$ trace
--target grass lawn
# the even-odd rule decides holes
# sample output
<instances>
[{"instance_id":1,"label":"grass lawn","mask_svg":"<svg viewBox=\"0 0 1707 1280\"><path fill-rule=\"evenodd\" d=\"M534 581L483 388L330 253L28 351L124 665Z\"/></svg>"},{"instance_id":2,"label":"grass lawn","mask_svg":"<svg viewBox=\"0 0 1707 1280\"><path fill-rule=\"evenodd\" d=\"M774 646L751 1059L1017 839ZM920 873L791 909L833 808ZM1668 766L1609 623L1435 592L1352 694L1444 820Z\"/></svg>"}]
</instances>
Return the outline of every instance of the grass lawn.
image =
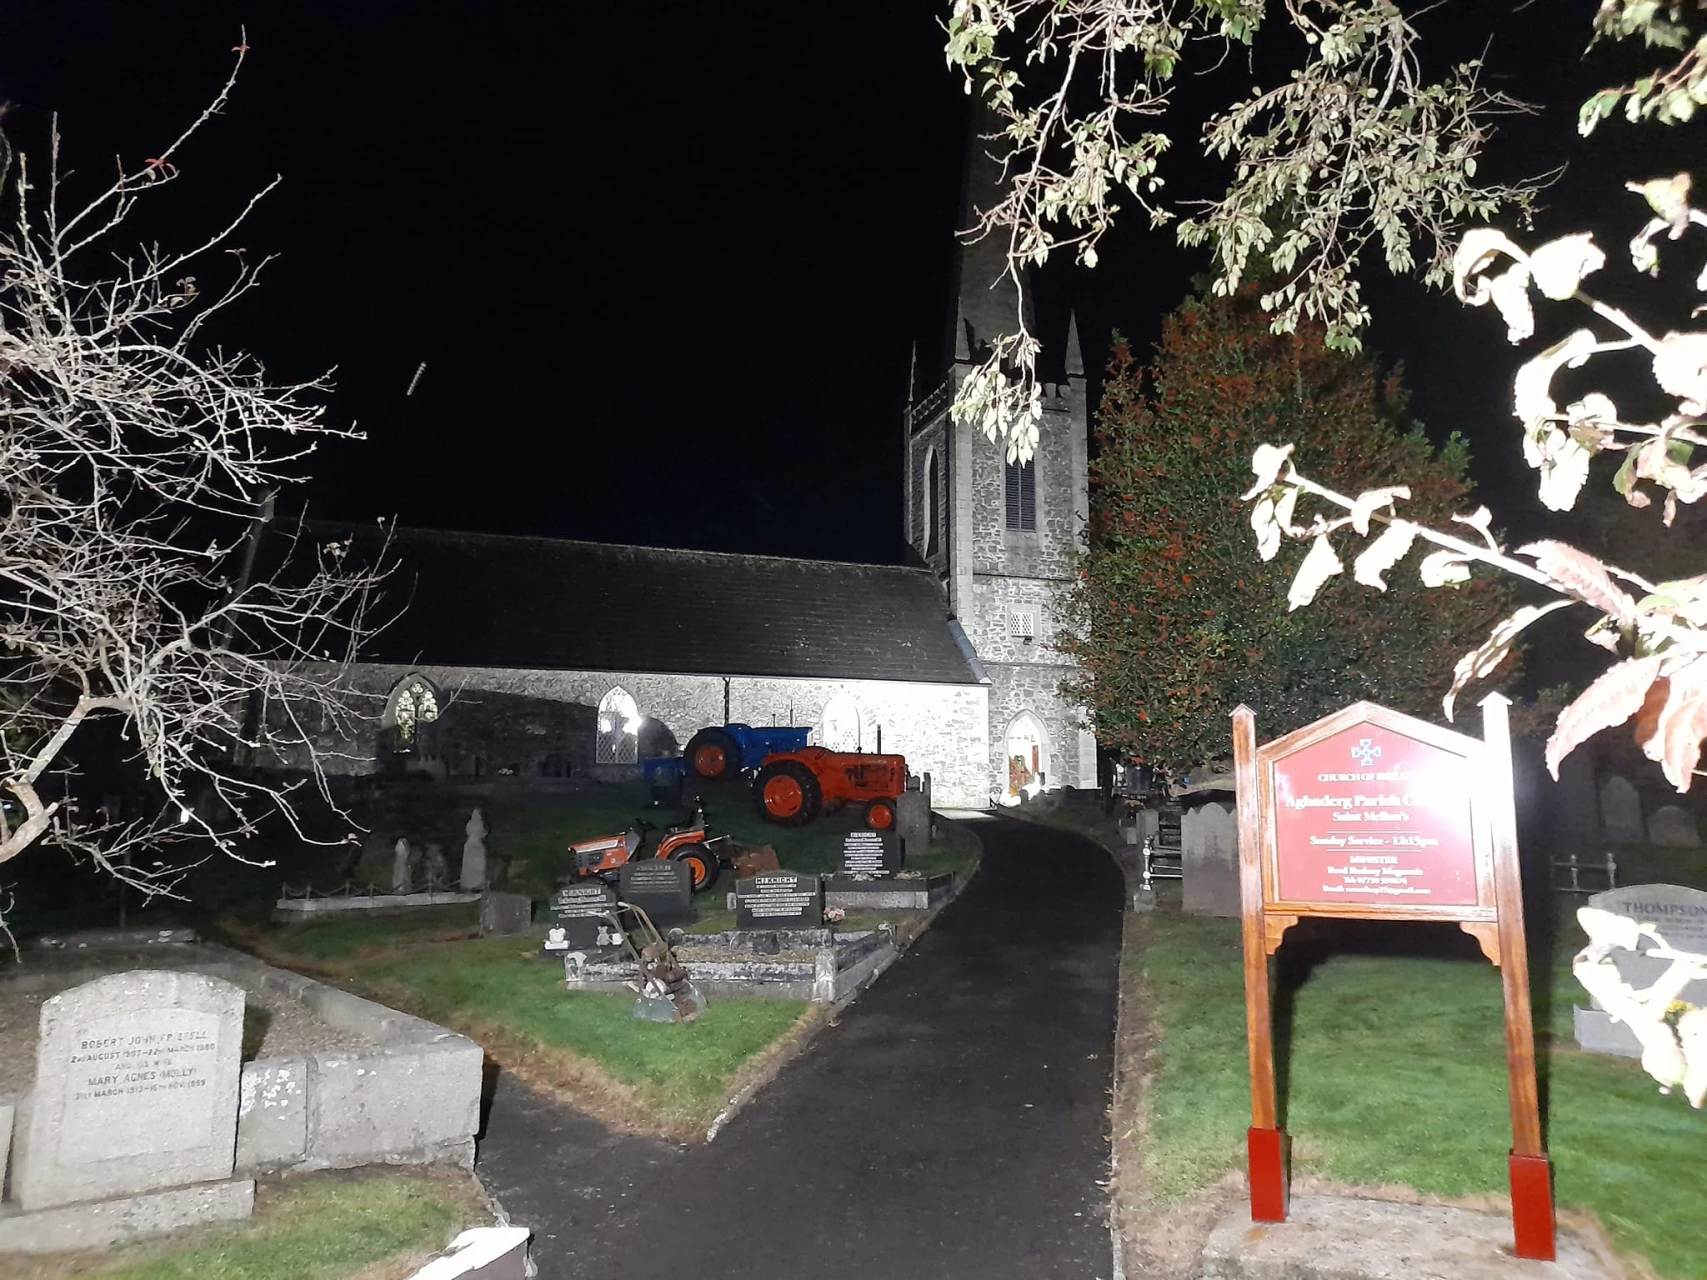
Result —
<instances>
[{"instance_id":1,"label":"grass lawn","mask_svg":"<svg viewBox=\"0 0 1707 1280\"><path fill-rule=\"evenodd\" d=\"M1340 925L1331 945L1305 921L1278 954L1281 972L1276 1003L1276 1044L1295 1173L1366 1185L1401 1183L1424 1193L1453 1197L1505 1192L1509 1130L1499 977L1470 944L1390 925L1360 953ZM1707 1277L1707 1238L1699 1213L1707 1119L1678 1096L1663 1097L1636 1062L1577 1052L1570 1035L1570 1005L1587 1002L1569 972L1568 955L1579 943L1561 929L1559 947L1567 962L1552 966L1550 1031L1539 1029L1542 1083L1559 1206L1596 1213L1616 1243L1673 1280ZM1238 923L1162 914L1139 931L1141 951L1124 959L1139 966L1154 1037L1145 1174L1149 1194L1165 1202L1206 1186L1242 1164L1249 1103Z\"/></svg>"},{"instance_id":2,"label":"grass lawn","mask_svg":"<svg viewBox=\"0 0 1707 1280\"><path fill-rule=\"evenodd\" d=\"M168 1239L123 1246L98 1255L63 1255L32 1259L12 1254L6 1274L21 1280L55 1280L75 1276L98 1276L108 1280L345 1280L359 1273L363 1280L402 1280L465 1228L491 1221L471 1176L453 1171L366 1170L357 1172L312 1174L257 1187L255 1216L245 1222L199 1227Z\"/></svg>"},{"instance_id":3,"label":"grass lawn","mask_svg":"<svg viewBox=\"0 0 1707 1280\"><path fill-rule=\"evenodd\" d=\"M489 1057L530 1085L556 1094L616 1127L687 1139L700 1137L735 1089L742 1069L815 1017L802 1001L714 999L693 1024L675 1026L637 1021L633 995L564 991L562 965L539 954L537 940L526 936L479 938L471 908L448 907L408 916L290 926L249 934L244 940L272 962L316 974L390 1005L462 1031L484 1046Z\"/></svg>"}]
</instances>

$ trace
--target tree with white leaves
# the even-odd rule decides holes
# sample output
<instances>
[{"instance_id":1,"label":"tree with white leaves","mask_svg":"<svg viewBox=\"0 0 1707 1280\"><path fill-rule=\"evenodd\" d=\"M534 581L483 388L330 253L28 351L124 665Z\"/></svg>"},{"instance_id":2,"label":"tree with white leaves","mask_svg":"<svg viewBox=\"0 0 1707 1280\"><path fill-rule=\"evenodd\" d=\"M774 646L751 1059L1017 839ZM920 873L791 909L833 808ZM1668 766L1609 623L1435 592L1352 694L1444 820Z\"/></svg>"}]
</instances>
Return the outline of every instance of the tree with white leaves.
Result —
<instances>
[{"instance_id":1,"label":"tree with white leaves","mask_svg":"<svg viewBox=\"0 0 1707 1280\"><path fill-rule=\"evenodd\" d=\"M1619 658L1560 713L1545 753L1554 777L1563 758L1598 731L1630 723L1637 743L1679 792L1690 788L1707 734L1707 573L1657 582L1555 539L1506 550L1493 535L1486 512L1455 518L1469 528L1461 535L1406 519L1396 505L1410 495L1400 487L1347 496L1320 485L1291 465L1292 446L1268 444L1255 455L1252 522L1263 558L1272 557L1283 535L1314 542L1291 588L1294 608L1310 603L1323 583L1344 569L1333 542L1379 530L1354 560L1355 579L1374 587L1418 542L1432 547L1419 566L1425 585L1462 583L1478 562L1537 584L1554 598L1518 608L1457 664L1446 713L1465 684L1497 668L1524 629L1544 615L1576 605L1596 615L1585 636ZM1612 483L1632 508L1648 508L1663 495L1658 518L1671 527L1679 506L1707 497L1707 463L1696 463L1696 450L1707 446L1707 331L1655 331L1589 293L1583 282L1605 265L1605 255L1588 233L1561 237L1528 251L1499 231L1479 228L1465 237L1454 259L1454 290L1468 305L1498 307L1513 344L1534 335L1533 296L1580 305L1600 324L1578 329L1527 360L1514 379L1513 413L1521 425L1526 462L1539 473L1539 498L1554 511L1574 508L1598 454L1623 454ZM1641 352L1668 410L1651 422L1627 422L1610 396L1595 390L1561 408L1553 387L1560 372L1611 353ZM1628 246L1635 270L1657 275L1660 237L1698 247L1707 214L1690 204L1690 175L1628 184L1647 203L1651 215ZM1696 284L1707 292L1707 268L1700 268Z\"/></svg>"},{"instance_id":2,"label":"tree with white leaves","mask_svg":"<svg viewBox=\"0 0 1707 1280\"><path fill-rule=\"evenodd\" d=\"M997 0L951 0L946 58L999 121L984 143L1006 174L1002 197L978 214L967 234L1003 242L1013 284L1023 299L1029 270L1063 251L1094 267L1098 246L1124 204L1157 227L1173 225L1181 242L1212 250L1217 295L1229 296L1260 275L1275 332L1289 332L1305 319L1324 325L1330 346L1354 350L1369 315L1356 276L1366 258L1443 287L1451 278L1454 245L1468 226L1531 209L1546 177L1506 184L1486 179L1478 167L1500 117L1525 107L1485 86L1480 58L1429 73L1415 17L1440 5L1403 7L1393 0ZM1630 121L1686 122L1707 99L1707 39L1690 24L1704 12L1701 0L1602 0L1585 42L1635 41L1679 55L1673 65L1594 94L1580 109L1581 133L1620 110ZM1010 333L994 343L987 362L961 385L954 412L1018 455L1029 455L1042 417L1032 375L1038 344L1026 327L1023 301ZM1299 54L1276 76L1210 112L1194 139L1164 120L1184 73L1241 57L1257 45ZM1186 205L1170 198L1168 154L1180 141L1230 163L1226 189Z\"/></svg>"},{"instance_id":3,"label":"tree with white leaves","mask_svg":"<svg viewBox=\"0 0 1707 1280\"><path fill-rule=\"evenodd\" d=\"M259 196L182 251L118 240L137 205L175 181L184 143L228 100L236 68L211 107L174 143L80 200L68 198L75 177L62 167L56 131L41 176L21 146L8 175L0 252L0 726L0 864L44 843L80 854L146 894L170 893L190 860L219 849L237 856L239 839L270 811L295 821L294 787L267 780L244 765L259 752L304 762L306 782L322 778L320 742L343 740L357 707L336 673L369 629L364 605L377 573L344 563L343 550L285 530L258 561L256 548L277 487L294 480L320 440L349 433L327 425L319 402L324 382L276 383L257 360L219 349L207 338L208 323L250 291L265 263L251 263L231 237ZM75 803L92 721L118 723L127 764L151 793L145 814L127 818Z\"/></svg>"}]
</instances>

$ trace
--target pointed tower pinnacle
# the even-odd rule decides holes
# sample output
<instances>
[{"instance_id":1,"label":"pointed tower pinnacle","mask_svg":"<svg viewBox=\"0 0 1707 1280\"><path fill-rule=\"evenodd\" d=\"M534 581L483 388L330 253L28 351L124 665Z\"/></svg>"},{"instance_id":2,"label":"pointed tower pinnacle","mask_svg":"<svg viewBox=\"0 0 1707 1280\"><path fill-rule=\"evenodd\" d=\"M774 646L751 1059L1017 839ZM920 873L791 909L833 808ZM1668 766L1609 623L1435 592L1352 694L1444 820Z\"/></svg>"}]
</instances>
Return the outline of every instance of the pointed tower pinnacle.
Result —
<instances>
[{"instance_id":1,"label":"pointed tower pinnacle","mask_svg":"<svg viewBox=\"0 0 1707 1280\"><path fill-rule=\"evenodd\" d=\"M1066 349L1064 353L1065 371L1069 379L1084 377L1085 371L1076 316L1076 311L1070 311L1068 331L1066 341Z\"/></svg>"}]
</instances>

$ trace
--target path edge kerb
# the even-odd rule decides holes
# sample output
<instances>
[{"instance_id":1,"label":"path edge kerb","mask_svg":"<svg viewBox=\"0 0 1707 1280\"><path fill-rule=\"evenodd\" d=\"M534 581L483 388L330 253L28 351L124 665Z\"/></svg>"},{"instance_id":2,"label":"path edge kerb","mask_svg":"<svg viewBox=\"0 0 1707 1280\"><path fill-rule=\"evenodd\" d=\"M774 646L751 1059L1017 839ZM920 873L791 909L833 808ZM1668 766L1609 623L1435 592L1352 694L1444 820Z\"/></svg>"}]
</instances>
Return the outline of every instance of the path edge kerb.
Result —
<instances>
[{"instance_id":1,"label":"path edge kerb","mask_svg":"<svg viewBox=\"0 0 1707 1280\"><path fill-rule=\"evenodd\" d=\"M963 877L957 877L944 899L917 920L904 922L893 934L893 947L858 985L829 1005L821 1006L805 1015L807 1022L801 1032L764 1060L741 1082L706 1130L703 1140L709 1144L766 1087L820 1035L865 989L869 987L926 932L940 913L955 902L982 867L984 852L983 842L969 824L937 814L935 819L958 826L977 844L977 857Z\"/></svg>"}]
</instances>

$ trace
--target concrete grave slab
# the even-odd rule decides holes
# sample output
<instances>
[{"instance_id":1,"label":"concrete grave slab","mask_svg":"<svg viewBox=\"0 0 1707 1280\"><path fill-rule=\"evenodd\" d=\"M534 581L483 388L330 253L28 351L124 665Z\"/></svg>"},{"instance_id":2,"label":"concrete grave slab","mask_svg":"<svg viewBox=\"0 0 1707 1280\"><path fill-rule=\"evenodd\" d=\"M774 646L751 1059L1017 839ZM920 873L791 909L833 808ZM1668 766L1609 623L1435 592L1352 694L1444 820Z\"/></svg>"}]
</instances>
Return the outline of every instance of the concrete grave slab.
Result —
<instances>
[{"instance_id":1,"label":"concrete grave slab","mask_svg":"<svg viewBox=\"0 0 1707 1280\"><path fill-rule=\"evenodd\" d=\"M0 1207L0 1253L43 1253L95 1249L161 1234L200 1223L247 1219L253 1213L254 1181L242 1178L165 1189L140 1195L26 1211Z\"/></svg>"},{"instance_id":2,"label":"concrete grave slab","mask_svg":"<svg viewBox=\"0 0 1707 1280\"><path fill-rule=\"evenodd\" d=\"M13 1191L20 1205L31 1210L231 1177L233 1172L245 993L239 986L204 974L163 970L137 970L96 979L46 1000L42 1007L35 1082L21 1134Z\"/></svg>"},{"instance_id":3,"label":"concrete grave slab","mask_svg":"<svg viewBox=\"0 0 1707 1280\"><path fill-rule=\"evenodd\" d=\"M1457 1208L1327 1196L1301 1196L1293 1200L1285 1223L1254 1223L1244 1205L1214 1229L1203 1253L1202 1280L1613 1280L1616 1273L1585 1243L1561 1230L1557 1244L1557 1261L1549 1263L1514 1257L1511 1218Z\"/></svg>"}]
</instances>

